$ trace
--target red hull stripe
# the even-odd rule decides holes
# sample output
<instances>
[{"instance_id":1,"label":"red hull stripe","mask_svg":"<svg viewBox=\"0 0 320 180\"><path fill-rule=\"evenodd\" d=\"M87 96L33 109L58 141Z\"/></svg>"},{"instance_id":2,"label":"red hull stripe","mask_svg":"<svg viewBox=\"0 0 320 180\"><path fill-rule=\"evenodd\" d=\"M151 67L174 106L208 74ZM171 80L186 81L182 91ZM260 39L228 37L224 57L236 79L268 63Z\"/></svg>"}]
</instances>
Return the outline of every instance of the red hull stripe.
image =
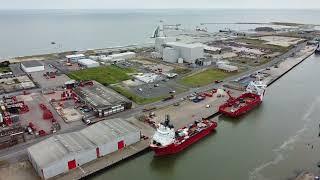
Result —
<instances>
[{"instance_id":1,"label":"red hull stripe","mask_svg":"<svg viewBox=\"0 0 320 180\"><path fill-rule=\"evenodd\" d=\"M216 122L215 124L214 122L211 126L206 129L205 129L191 137L187 139L183 142L180 144L176 144L174 143L168 146L164 147L151 147L153 151L154 151L156 156L161 156L166 155L175 154L183 150L204 137L212 133L213 131L217 126Z\"/></svg>"}]
</instances>

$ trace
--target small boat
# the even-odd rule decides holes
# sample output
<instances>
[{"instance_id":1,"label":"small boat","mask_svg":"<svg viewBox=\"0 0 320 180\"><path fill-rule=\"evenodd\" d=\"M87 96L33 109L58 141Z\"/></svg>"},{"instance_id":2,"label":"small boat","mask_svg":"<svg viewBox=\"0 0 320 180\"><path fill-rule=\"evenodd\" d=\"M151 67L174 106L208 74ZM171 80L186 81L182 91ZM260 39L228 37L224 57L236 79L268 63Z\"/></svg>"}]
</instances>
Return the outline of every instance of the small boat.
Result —
<instances>
[{"instance_id":1,"label":"small boat","mask_svg":"<svg viewBox=\"0 0 320 180\"><path fill-rule=\"evenodd\" d=\"M224 115L231 117L238 117L250 111L262 103L265 92L267 85L260 81L253 81L251 82L250 82L246 89L246 92L236 98L231 97L230 94L228 94L230 98L229 99L226 103L222 104L219 108L219 112L223 114Z\"/></svg>"},{"instance_id":2,"label":"small boat","mask_svg":"<svg viewBox=\"0 0 320 180\"><path fill-rule=\"evenodd\" d=\"M195 121L195 122L175 131L174 126L170 122L169 117L170 116L166 115L166 120L162 123L159 124L157 130L153 136L150 144L150 148L154 151L156 156L162 156L179 153L181 151L185 149L206 136L212 133L217 127L217 123L209 120L204 119L200 121Z\"/></svg>"}]
</instances>

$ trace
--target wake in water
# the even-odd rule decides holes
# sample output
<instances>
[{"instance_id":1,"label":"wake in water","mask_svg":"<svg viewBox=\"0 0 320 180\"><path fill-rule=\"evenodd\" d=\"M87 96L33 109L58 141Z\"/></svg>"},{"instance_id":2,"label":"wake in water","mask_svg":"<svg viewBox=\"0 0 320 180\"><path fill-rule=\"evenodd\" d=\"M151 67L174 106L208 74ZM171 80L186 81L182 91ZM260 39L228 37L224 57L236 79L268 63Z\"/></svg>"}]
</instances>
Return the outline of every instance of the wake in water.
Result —
<instances>
[{"instance_id":1,"label":"wake in water","mask_svg":"<svg viewBox=\"0 0 320 180\"><path fill-rule=\"evenodd\" d=\"M294 145L294 143L298 141L301 136L302 135L303 135L305 131L309 130L311 127L309 123L312 120L310 116L311 116L314 111L315 113L316 107L319 103L320 105L320 97L317 97L312 103L310 107L307 111L302 118L302 121L305 121L303 128L297 131L294 136L291 137L286 141L279 147L275 149L272 150L274 151L276 155L274 159L259 166L249 173L249 179L252 180L268 180L268 178L264 177L261 173L262 170L272 165L276 165L277 164L281 161L285 159L285 152L292 149Z\"/></svg>"}]
</instances>

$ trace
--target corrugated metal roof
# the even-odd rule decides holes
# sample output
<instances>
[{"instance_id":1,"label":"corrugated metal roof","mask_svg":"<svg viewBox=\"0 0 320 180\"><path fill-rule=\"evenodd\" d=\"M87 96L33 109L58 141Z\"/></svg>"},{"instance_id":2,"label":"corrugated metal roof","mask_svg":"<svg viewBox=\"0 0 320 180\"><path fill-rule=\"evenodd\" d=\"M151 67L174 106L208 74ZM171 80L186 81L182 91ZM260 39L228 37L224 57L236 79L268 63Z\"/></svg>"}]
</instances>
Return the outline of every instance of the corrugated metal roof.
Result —
<instances>
[{"instance_id":1,"label":"corrugated metal roof","mask_svg":"<svg viewBox=\"0 0 320 180\"><path fill-rule=\"evenodd\" d=\"M91 86L79 87L74 90L78 96L83 99L89 103L94 107L98 109L102 109L111 106L117 105L124 102L128 101L123 97L114 91L110 89L95 81L92 82L94 82L93 86Z\"/></svg>"},{"instance_id":2,"label":"corrugated metal roof","mask_svg":"<svg viewBox=\"0 0 320 180\"><path fill-rule=\"evenodd\" d=\"M140 130L136 127L128 122L119 118L117 118L98 122L80 131L76 132L68 133L64 134L56 135L40 142L28 148L28 151L36 163L40 167L44 167L51 163L63 158L69 154L80 152L85 150L94 149L99 145L105 144L120 137L122 137L132 132L139 132Z\"/></svg>"},{"instance_id":3,"label":"corrugated metal roof","mask_svg":"<svg viewBox=\"0 0 320 180\"><path fill-rule=\"evenodd\" d=\"M24 64L22 65L27 68L30 67L34 67L43 66L43 64L38 61L34 60L32 61L25 61L20 64Z\"/></svg>"},{"instance_id":4,"label":"corrugated metal roof","mask_svg":"<svg viewBox=\"0 0 320 180\"><path fill-rule=\"evenodd\" d=\"M61 159L70 152L63 146L61 144L57 138L55 137L51 137L34 145L28 148L28 151L36 163L38 167L43 167L59 159Z\"/></svg>"},{"instance_id":5,"label":"corrugated metal roof","mask_svg":"<svg viewBox=\"0 0 320 180\"><path fill-rule=\"evenodd\" d=\"M120 137L124 136L131 132L136 132L140 130L126 121L121 120L120 118L110 120L104 121L102 121L92 125L91 126L80 131L80 132L96 145L100 145L116 139Z\"/></svg>"}]
</instances>

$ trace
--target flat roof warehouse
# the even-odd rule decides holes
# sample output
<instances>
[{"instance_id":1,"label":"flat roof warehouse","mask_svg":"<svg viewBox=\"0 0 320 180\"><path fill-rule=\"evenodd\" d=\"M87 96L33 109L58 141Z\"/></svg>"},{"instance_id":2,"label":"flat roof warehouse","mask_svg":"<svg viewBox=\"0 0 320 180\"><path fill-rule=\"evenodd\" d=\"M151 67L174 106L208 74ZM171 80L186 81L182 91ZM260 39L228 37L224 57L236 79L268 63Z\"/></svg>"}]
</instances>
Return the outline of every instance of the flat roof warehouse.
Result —
<instances>
[{"instance_id":1,"label":"flat roof warehouse","mask_svg":"<svg viewBox=\"0 0 320 180\"><path fill-rule=\"evenodd\" d=\"M87 102L96 109L104 109L118 104L125 103L132 103L120 95L110 89L95 81L93 81L93 86L91 86L79 87L74 90L77 95L83 100Z\"/></svg>"},{"instance_id":2,"label":"flat roof warehouse","mask_svg":"<svg viewBox=\"0 0 320 180\"><path fill-rule=\"evenodd\" d=\"M38 61L35 60L31 61L27 61L20 63L24 65L22 66L28 67L26 68L32 67L43 66L43 64L42 64Z\"/></svg>"},{"instance_id":3,"label":"flat roof warehouse","mask_svg":"<svg viewBox=\"0 0 320 180\"><path fill-rule=\"evenodd\" d=\"M58 135L56 135L38 143L28 148L28 152L29 158L39 175L45 179L55 176L64 172L68 171L68 163L74 159L77 163L76 166L82 165L95 159L100 156L106 155L119 149L118 143L122 140L125 145L130 145L139 141L140 139L140 129L120 118L117 118L98 122L80 131ZM97 149L99 149L99 154Z\"/></svg>"}]
</instances>

